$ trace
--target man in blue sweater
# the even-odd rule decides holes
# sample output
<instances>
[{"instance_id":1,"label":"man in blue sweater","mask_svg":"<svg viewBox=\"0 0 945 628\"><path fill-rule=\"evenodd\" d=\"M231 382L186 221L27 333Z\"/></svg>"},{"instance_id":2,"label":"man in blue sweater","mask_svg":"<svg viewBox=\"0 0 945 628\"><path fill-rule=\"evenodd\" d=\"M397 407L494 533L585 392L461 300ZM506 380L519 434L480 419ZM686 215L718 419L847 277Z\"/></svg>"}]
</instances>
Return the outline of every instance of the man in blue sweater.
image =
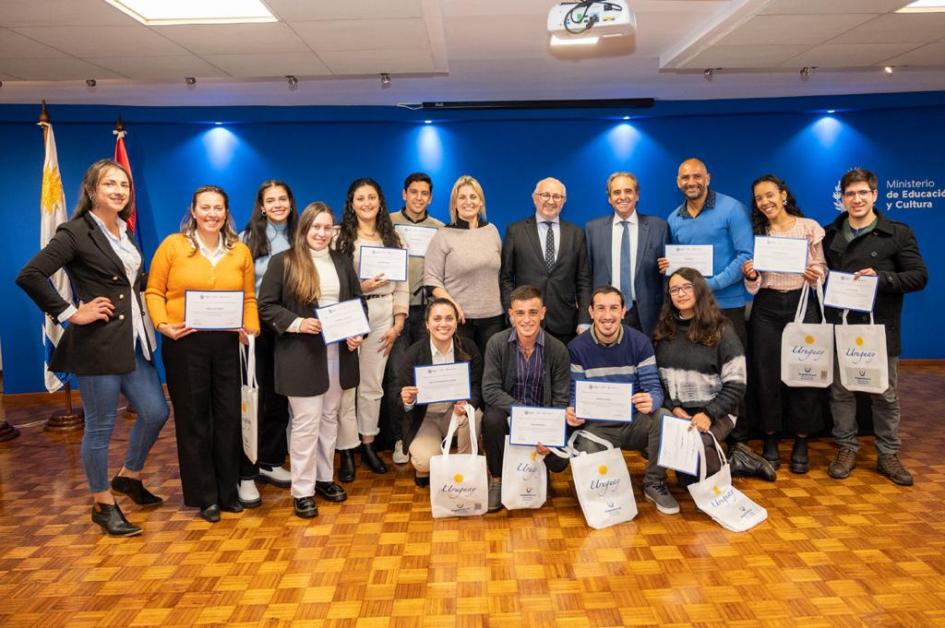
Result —
<instances>
[{"instance_id":1,"label":"man in blue sweater","mask_svg":"<svg viewBox=\"0 0 945 628\"><path fill-rule=\"evenodd\" d=\"M723 314L730 320L743 348L748 351L745 308L750 299L741 269L745 261L752 257L754 240L748 207L736 199L709 188L711 177L703 161L691 157L681 163L678 170L677 185L685 201L671 212L667 219L671 243L689 245L713 245L713 275L705 278ZM751 427L745 415L745 403L739 409L740 420L730 438L738 442L747 441ZM659 270L665 273L669 266L669 260L665 258L658 259Z\"/></svg>"},{"instance_id":2,"label":"man in blue sweater","mask_svg":"<svg viewBox=\"0 0 945 628\"><path fill-rule=\"evenodd\" d=\"M663 394L651 341L643 333L622 323L625 312L623 293L611 286L604 286L596 289L592 295L590 313L593 324L589 332L577 337L568 344L571 364L571 404L566 411L566 420L570 426L590 432L625 450L644 452L648 458L644 479L644 495L662 514L675 514L679 512L679 505L666 486L666 471L656 464L659 450L663 415L669 413L662 406ZM631 399L635 409L631 422L584 421L575 416L575 382L579 380L624 383L632 383L634 393ZM590 452L601 450L602 446L587 439L577 438L575 448ZM545 460L554 471L554 456Z\"/></svg>"}]
</instances>

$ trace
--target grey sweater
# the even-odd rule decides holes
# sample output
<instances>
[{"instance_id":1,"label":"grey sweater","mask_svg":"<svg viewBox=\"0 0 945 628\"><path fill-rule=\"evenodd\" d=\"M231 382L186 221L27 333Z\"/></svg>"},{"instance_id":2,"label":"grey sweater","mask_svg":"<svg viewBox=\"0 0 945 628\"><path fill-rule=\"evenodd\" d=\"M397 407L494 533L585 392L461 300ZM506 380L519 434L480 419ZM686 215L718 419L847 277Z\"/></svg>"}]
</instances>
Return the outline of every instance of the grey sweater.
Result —
<instances>
[{"instance_id":1,"label":"grey sweater","mask_svg":"<svg viewBox=\"0 0 945 628\"><path fill-rule=\"evenodd\" d=\"M503 313L500 295L499 275L501 264L501 239L494 225L489 224L473 230L449 227L441 229L430 242L425 261L425 286L445 289L463 310L466 317L476 319L497 316Z\"/></svg>"}]
</instances>

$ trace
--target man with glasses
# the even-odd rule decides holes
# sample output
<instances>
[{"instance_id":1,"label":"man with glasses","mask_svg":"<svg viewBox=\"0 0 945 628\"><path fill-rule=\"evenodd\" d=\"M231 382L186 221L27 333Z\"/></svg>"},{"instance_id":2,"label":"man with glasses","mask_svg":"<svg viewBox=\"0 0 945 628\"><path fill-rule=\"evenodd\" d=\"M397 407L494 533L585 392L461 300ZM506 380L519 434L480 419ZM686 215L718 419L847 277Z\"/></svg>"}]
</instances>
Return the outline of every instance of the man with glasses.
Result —
<instances>
[{"instance_id":1,"label":"man with glasses","mask_svg":"<svg viewBox=\"0 0 945 628\"><path fill-rule=\"evenodd\" d=\"M878 453L877 470L896 484L907 486L913 485L913 477L899 459L900 441L898 431L900 412L897 392L899 355L901 346L900 323L904 293L922 290L927 282L928 274L913 231L905 224L887 219L875 206L878 197L877 178L873 173L861 168L853 168L842 177L840 184L845 211L826 229L823 247L829 270L879 277L872 317L876 324L885 325L888 364L889 386L882 394L870 394L876 448ZM841 385L839 372L835 372L834 381L829 390L834 438L839 449L828 468L828 474L836 480L848 477L856 465L856 455L858 451L855 396ZM862 324L870 322L870 313L850 312L847 317L847 323ZM836 324L841 323L842 311L827 307L828 321Z\"/></svg>"},{"instance_id":2,"label":"man with glasses","mask_svg":"<svg viewBox=\"0 0 945 628\"><path fill-rule=\"evenodd\" d=\"M613 214L595 219L587 223L586 233L593 286L597 288L610 285L618 289L626 300L626 313L623 322L649 336L655 326L663 300L663 280L656 261L662 255L669 238L667 223L660 218L641 214L636 210L640 189L636 176L628 172L615 172L608 177L607 186L608 201L613 209Z\"/></svg>"},{"instance_id":3,"label":"man with glasses","mask_svg":"<svg viewBox=\"0 0 945 628\"><path fill-rule=\"evenodd\" d=\"M509 225L503 240L500 282L503 307L509 310L511 292L518 286L531 285L540 290L547 310L544 324L548 332L565 344L590 324L588 309L592 287L584 232L580 227L559 218L566 200L566 191L563 183L553 178L547 178L538 182L532 195L535 208L535 215Z\"/></svg>"}]
</instances>

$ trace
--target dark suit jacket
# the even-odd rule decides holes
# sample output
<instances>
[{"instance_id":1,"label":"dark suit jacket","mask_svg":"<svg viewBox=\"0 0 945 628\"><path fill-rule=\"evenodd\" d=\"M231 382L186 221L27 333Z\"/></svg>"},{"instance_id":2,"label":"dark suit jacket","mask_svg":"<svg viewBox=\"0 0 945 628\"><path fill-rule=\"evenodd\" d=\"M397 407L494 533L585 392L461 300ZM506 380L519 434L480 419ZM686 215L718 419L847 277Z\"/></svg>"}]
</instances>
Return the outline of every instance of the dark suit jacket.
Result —
<instances>
[{"instance_id":1,"label":"dark suit jacket","mask_svg":"<svg viewBox=\"0 0 945 628\"><path fill-rule=\"evenodd\" d=\"M669 232L667 222L657 217L638 214L639 231L634 274L634 286L637 308L642 330L647 336L651 335L656 324L663 301L664 291L663 276L659 271L656 260L664 254L664 247L669 241ZM587 222L586 229L588 251L594 288L611 284L612 276L612 241L613 213ZM626 300L630 295L624 295Z\"/></svg>"},{"instance_id":2,"label":"dark suit jacket","mask_svg":"<svg viewBox=\"0 0 945 628\"><path fill-rule=\"evenodd\" d=\"M316 316L314 310L319 304L303 304L289 292L284 283L286 250L273 256L263 277L258 297L259 312L262 323L272 328L277 334L274 351L274 388L277 393L288 396L315 396L325 393L330 385L327 364L326 345L322 334L287 333L288 328L296 318L307 318ZM340 288L339 302L362 297L360 284L350 258L332 250L330 254L339 278ZM342 341L339 346L339 379L342 390L359 385L359 367L357 351L350 351Z\"/></svg>"},{"instance_id":3,"label":"dark suit jacket","mask_svg":"<svg viewBox=\"0 0 945 628\"><path fill-rule=\"evenodd\" d=\"M590 323L588 308L591 292L591 284L584 233L577 225L560 220L560 240L557 259L550 272L546 269L544 261L544 243L540 242L535 215L509 225L503 240L500 280L502 304L506 311L510 305L510 294L518 285L533 285L541 290L547 311L545 325L548 330L559 335L574 334L578 323Z\"/></svg>"},{"instance_id":4,"label":"dark suit jacket","mask_svg":"<svg viewBox=\"0 0 945 628\"><path fill-rule=\"evenodd\" d=\"M106 236L89 215L60 224L56 233L44 249L31 259L18 275L16 282L44 312L55 319L71 305L61 297L48 280L57 270L64 269L71 280L76 301L88 302L99 296L109 298L116 308L108 321L98 321L85 325L67 325L63 336L54 351L50 367L52 371L68 372L83 376L127 373L136 369L132 299L136 299L142 313L147 312L140 293L146 285L143 254L140 270L133 287L129 282L122 262L111 246ZM155 349L153 339L149 337L148 342L152 356Z\"/></svg>"},{"instance_id":5,"label":"dark suit jacket","mask_svg":"<svg viewBox=\"0 0 945 628\"><path fill-rule=\"evenodd\" d=\"M405 350L401 363L397 365L397 389L398 397L401 388L415 385L415 366L427 366L433 363L429 336L425 336ZM467 339L463 339L463 347L470 356L470 388L471 396L470 403L474 408L481 409L482 405L481 387L483 368L482 358L475 343ZM409 450L409 446L419 430L425 417L427 405L415 405L410 411L403 413L402 423L403 447L405 451ZM456 356L458 362L462 361Z\"/></svg>"}]
</instances>

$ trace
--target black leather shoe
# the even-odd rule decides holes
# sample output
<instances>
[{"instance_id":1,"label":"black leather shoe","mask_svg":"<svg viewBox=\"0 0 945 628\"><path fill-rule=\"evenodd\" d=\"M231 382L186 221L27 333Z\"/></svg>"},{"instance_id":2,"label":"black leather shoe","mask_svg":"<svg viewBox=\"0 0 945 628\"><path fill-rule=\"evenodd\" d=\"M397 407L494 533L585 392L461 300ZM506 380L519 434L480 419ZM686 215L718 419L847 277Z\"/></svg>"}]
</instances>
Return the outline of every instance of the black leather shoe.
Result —
<instances>
[{"instance_id":1,"label":"black leather shoe","mask_svg":"<svg viewBox=\"0 0 945 628\"><path fill-rule=\"evenodd\" d=\"M222 511L232 513L241 513L244 509L242 505L238 501L232 504L222 504L218 507Z\"/></svg>"},{"instance_id":2,"label":"black leather shoe","mask_svg":"<svg viewBox=\"0 0 945 628\"><path fill-rule=\"evenodd\" d=\"M143 487L142 480L116 475L111 481L111 488L116 492L126 495L131 498L134 503L141 506L154 506L163 503L163 498L156 496Z\"/></svg>"},{"instance_id":3,"label":"black leather shoe","mask_svg":"<svg viewBox=\"0 0 945 628\"><path fill-rule=\"evenodd\" d=\"M755 476L760 477L768 481L775 481L777 476L777 472L770 463L762 457L752 451L746 444L740 442L731 448L729 459L732 475L737 476Z\"/></svg>"},{"instance_id":4,"label":"black leather shoe","mask_svg":"<svg viewBox=\"0 0 945 628\"><path fill-rule=\"evenodd\" d=\"M306 497L302 498L295 498L294 503L294 511L297 517L308 519L316 517L318 514L318 509L314 497Z\"/></svg>"},{"instance_id":5,"label":"black leather shoe","mask_svg":"<svg viewBox=\"0 0 945 628\"><path fill-rule=\"evenodd\" d=\"M315 484L315 492L324 499L331 502L342 502L346 500L348 496L344 488L333 482L317 482Z\"/></svg>"},{"instance_id":6,"label":"black leather shoe","mask_svg":"<svg viewBox=\"0 0 945 628\"><path fill-rule=\"evenodd\" d=\"M141 528L133 525L125 518L122 512L117 504L105 504L96 502L91 509L91 517L93 522L101 527L105 533L111 536L122 537L126 537L138 535L142 533Z\"/></svg>"},{"instance_id":7,"label":"black leather shoe","mask_svg":"<svg viewBox=\"0 0 945 628\"><path fill-rule=\"evenodd\" d=\"M806 438L796 437L793 446L790 461L790 472L796 474L806 474L809 470L808 446Z\"/></svg>"},{"instance_id":8,"label":"black leather shoe","mask_svg":"<svg viewBox=\"0 0 945 628\"><path fill-rule=\"evenodd\" d=\"M343 450L340 450L340 457L339 480L345 483L349 483L354 481L356 473L355 471L356 467L355 458L353 449L347 449Z\"/></svg>"},{"instance_id":9,"label":"black leather shoe","mask_svg":"<svg viewBox=\"0 0 945 628\"><path fill-rule=\"evenodd\" d=\"M383 474L387 473L387 468L385 464L378 456L374 449L373 443L366 443L361 445L362 460L362 464L367 467L376 474Z\"/></svg>"},{"instance_id":10,"label":"black leather shoe","mask_svg":"<svg viewBox=\"0 0 945 628\"><path fill-rule=\"evenodd\" d=\"M769 462L775 470L780 469L780 456L778 446L778 441L775 435L771 435L764 438L764 443L762 457Z\"/></svg>"},{"instance_id":11,"label":"black leather shoe","mask_svg":"<svg viewBox=\"0 0 945 628\"><path fill-rule=\"evenodd\" d=\"M216 504L212 504L198 511L199 516L210 523L214 523L219 522L221 517L220 512L220 507Z\"/></svg>"},{"instance_id":12,"label":"black leather shoe","mask_svg":"<svg viewBox=\"0 0 945 628\"><path fill-rule=\"evenodd\" d=\"M425 476L415 475L414 479L416 486L423 488L430 486L430 479L429 475Z\"/></svg>"}]
</instances>

